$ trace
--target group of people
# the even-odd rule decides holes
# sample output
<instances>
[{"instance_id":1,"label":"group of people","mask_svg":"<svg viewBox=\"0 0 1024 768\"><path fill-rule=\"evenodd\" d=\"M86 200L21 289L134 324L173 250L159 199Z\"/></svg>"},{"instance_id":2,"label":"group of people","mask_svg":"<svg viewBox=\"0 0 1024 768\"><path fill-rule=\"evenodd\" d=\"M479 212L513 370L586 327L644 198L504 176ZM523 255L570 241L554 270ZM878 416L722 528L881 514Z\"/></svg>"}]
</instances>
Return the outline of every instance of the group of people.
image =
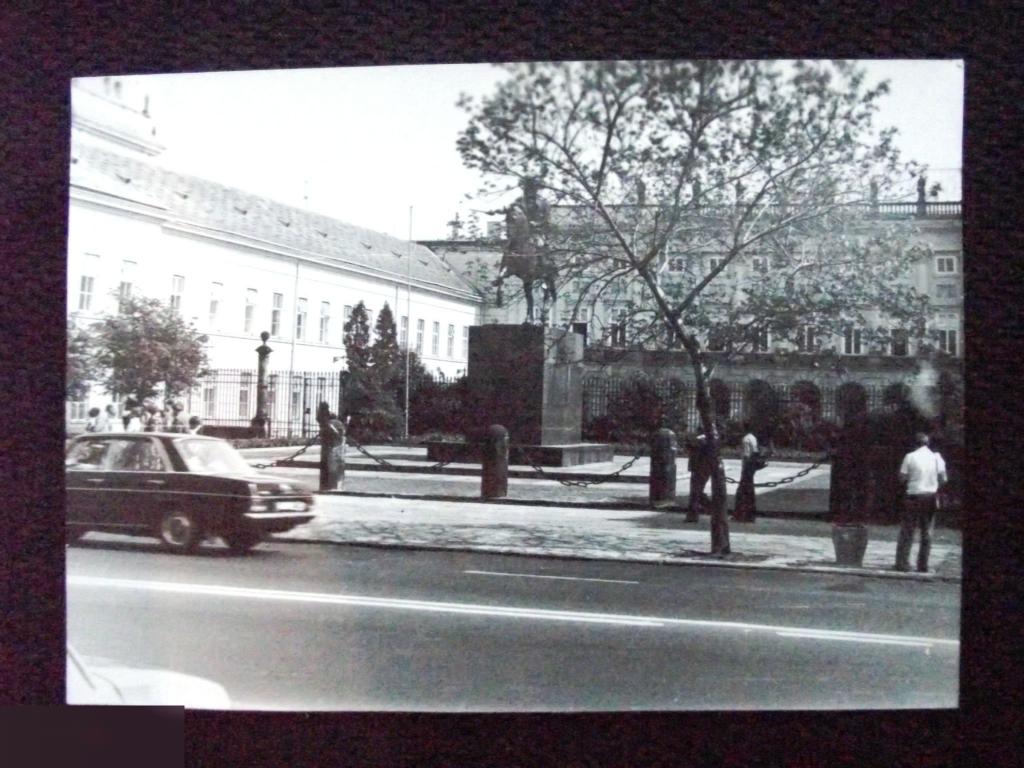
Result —
<instances>
[{"instance_id":1,"label":"group of people","mask_svg":"<svg viewBox=\"0 0 1024 768\"><path fill-rule=\"evenodd\" d=\"M919 572L927 572L933 530L939 503L939 492L948 481L946 466L941 454L931 449L929 434L920 431L914 436L918 447L904 456L899 471L899 477L905 491L900 517L900 527L897 544L895 570L910 571L910 557L915 529L919 532L920 541L916 565ZM718 466L706 435L700 433L690 445L688 467L690 474L690 493L686 521L697 523L701 510L710 510L711 500L705 492L706 485ZM741 475L736 495L733 520L752 523L756 513L754 479L756 472L766 465L759 451L757 438L746 423L741 444Z\"/></svg>"},{"instance_id":2,"label":"group of people","mask_svg":"<svg viewBox=\"0 0 1024 768\"><path fill-rule=\"evenodd\" d=\"M199 434L203 424L199 416L191 416L186 420L182 413L183 409L179 402L168 400L162 409L152 401L140 405L130 400L126 404L123 414L119 416L116 407L109 403L104 410L94 407L89 410L85 432L155 432L160 431Z\"/></svg>"}]
</instances>

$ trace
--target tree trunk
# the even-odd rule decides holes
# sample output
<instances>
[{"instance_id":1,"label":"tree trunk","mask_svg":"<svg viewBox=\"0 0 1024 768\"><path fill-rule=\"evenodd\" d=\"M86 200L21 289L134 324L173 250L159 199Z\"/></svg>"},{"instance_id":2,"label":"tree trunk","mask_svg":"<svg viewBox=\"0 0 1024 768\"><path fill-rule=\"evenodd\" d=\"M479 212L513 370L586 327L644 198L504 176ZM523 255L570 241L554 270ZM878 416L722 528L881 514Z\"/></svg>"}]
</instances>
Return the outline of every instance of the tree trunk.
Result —
<instances>
[{"instance_id":1,"label":"tree trunk","mask_svg":"<svg viewBox=\"0 0 1024 768\"><path fill-rule=\"evenodd\" d=\"M720 436L712 414L712 403L708 383L705 377L699 348L696 341L690 337L683 341L691 360L695 379L696 391L696 405L703 431L707 438L710 453L715 468L711 478L712 485L710 519L711 533L711 554L723 555L731 553L727 512L727 498L725 469L720 457Z\"/></svg>"}]
</instances>

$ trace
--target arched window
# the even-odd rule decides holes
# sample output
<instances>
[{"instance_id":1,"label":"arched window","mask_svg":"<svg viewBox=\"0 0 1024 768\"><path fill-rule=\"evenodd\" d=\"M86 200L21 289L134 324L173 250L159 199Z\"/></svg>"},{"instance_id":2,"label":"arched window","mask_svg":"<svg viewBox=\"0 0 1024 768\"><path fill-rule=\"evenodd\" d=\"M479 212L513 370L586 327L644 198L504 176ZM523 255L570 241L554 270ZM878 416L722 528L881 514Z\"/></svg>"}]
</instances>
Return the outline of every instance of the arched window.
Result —
<instances>
[{"instance_id":1,"label":"arched window","mask_svg":"<svg viewBox=\"0 0 1024 768\"><path fill-rule=\"evenodd\" d=\"M854 382L847 382L839 387L836 392L836 410L841 422L846 423L858 416L866 414L868 407L868 398L867 393L863 386Z\"/></svg>"}]
</instances>

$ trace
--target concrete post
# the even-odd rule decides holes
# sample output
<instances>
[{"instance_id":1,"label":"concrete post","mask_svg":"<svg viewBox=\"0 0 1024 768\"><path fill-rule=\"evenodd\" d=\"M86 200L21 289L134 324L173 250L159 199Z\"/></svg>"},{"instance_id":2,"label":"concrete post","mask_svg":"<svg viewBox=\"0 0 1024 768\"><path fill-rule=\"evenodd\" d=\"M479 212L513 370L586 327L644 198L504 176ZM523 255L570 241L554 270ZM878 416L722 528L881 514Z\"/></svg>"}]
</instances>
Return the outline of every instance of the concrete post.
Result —
<instances>
[{"instance_id":1,"label":"concrete post","mask_svg":"<svg viewBox=\"0 0 1024 768\"><path fill-rule=\"evenodd\" d=\"M674 503L676 494L676 466L677 444L676 437L673 431L668 429L661 429L651 438L650 453L649 494L651 507L661 507L668 506Z\"/></svg>"},{"instance_id":2,"label":"concrete post","mask_svg":"<svg viewBox=\"0 0 1024 768\"><path fill-rule=\"evenodd\" d=\"M256 405L256 416L250 421L254 437L267 437L269 432L269 422L266 411L267 373L267 365L269 354L273 351L266 343L269 338L269 333L265 331L259 334L263 343L256 349L258 356L257 390Z\"/></svg>"},{"instance_id":3,"label":"concrete post","mask_svg":"<svg viewBox=\"0 0 1024 768\"><path fill-rule=\"evenodd\" d=\"M498 498L507 496L508 486L508 473L509 439L507 429L500 425L492 425L489 429L483 445L481 484L481 497L486 499L491 498Z\"/></svg>"},{"instance_id":4,"label":"concrete post","mask_svg":"<svg viewBox=\"0 0 1024 768\"><path fill-rule=\"evenodd\" d=\"M323 400L319 405L317 411L317 419L320 426L320 442L321 448L319 464L319 491L341 490L344 484L346 441L345 424L330 413L328 404Z\"/></svg>"}]
</instances>

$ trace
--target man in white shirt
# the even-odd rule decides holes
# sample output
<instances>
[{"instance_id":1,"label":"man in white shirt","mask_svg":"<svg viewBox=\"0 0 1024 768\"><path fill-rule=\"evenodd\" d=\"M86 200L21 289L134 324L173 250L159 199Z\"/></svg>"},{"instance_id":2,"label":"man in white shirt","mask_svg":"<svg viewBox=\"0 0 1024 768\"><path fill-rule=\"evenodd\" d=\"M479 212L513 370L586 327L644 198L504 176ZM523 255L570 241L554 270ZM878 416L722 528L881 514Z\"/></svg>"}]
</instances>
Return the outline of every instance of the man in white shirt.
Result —
<instances>
[{"instance_id":1,"label":"man in white shirt","mask_svg":"<svg viewBox=\"0 0 1024 768\"><path fill-rule=\"evenodd\" d=\"M741 442L741 473L734 504L733 520L740 522L754 522L756 517L756 508L754 478L757 468L755 463L758 455L758 441L748 421L744 425L744 435Z\"/></svg>"},{"instance_id":2,"label":"man in white shirt","mask_svg":"<svg viewBox=\"0 0 1024 768\"><path fill-rule=\"evenodd\" d=\"M896 570L909 572L909 558L915 528L920 529L920 542L917 561L917 571L927 573L932 531L935 519L937 494L940 488L947 482L946 467L941 455L929 449L929 436L919 432L916 436L918 448L904 457L899 473L901 481L907 486L896 553Z\"/></svg>"}]
</instances>

